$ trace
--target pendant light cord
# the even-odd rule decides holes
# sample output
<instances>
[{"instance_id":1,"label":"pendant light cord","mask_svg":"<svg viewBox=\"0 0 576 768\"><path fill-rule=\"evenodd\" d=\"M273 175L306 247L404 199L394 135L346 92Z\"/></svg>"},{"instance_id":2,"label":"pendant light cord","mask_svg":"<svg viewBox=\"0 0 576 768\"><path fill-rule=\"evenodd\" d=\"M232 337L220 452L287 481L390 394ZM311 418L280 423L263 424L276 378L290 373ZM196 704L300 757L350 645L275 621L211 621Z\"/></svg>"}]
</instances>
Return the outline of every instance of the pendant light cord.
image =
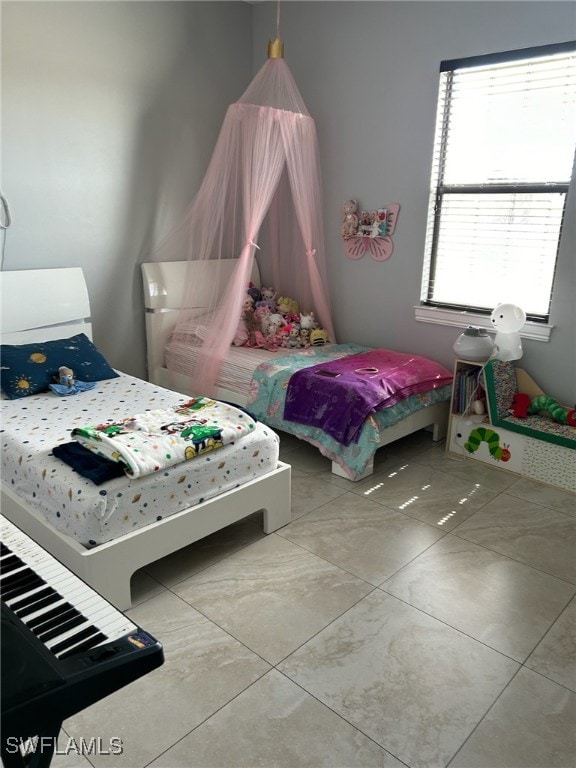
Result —
<instances>
[{"instance_id":1,"label":"pendant light cord","mask_svg":"<svg viewBox=\"0 0 576 768\"><path fill-rule=\"evenodd\" d=\"M280 23L280 0L277 0L277 4L276 23L276 35L279 39L280 35L279 31Z\"/></svg>"},{"instance_id":2,"label":"pendant light cord","mask_svg":"<svg viewBox=\"0 0 576 768\"><path fill-rule=\"evenodd\" d=\"M276 37L274 41L269 41L268 46L268 58L271 59L284 58L284 47L280 37L280 0L277 0L276 17Z\"/></svg>"}]
</instances>

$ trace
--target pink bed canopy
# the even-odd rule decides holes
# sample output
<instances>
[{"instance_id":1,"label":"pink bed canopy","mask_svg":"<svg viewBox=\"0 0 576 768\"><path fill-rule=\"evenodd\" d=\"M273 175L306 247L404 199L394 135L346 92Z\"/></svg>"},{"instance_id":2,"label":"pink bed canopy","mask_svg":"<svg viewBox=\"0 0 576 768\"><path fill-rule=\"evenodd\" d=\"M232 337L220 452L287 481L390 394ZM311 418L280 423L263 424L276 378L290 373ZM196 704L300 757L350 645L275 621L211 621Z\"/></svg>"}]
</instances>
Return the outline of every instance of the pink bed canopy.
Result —
<instances>
[{"instance_id":1,"label":"pink bed canopy","mask_svg":"<svg viewBox=\"0 0 576 768\"><path fill-rule=\"evenodd\" d=\"M283 56L282 44L278 38L268 46L268 59L239 100L229 106L206 175L181 225L170 235L155 255L156 260L183 260L194 261L232 259L236 261L231 277L213 279L219 270L210 264L210 279L200 286L202 269L194 269L195 279L185 287L185 300L173 336L175 340L188 338L200 314L205 327L207 314L209 321L191 383L194 391L213 396L220 367L236 333L243 310L255 258L259 267L262 285L274 287L280 295L297 299L301 311L314 313L317 321L327 332L331 341L335 340L327 289L319 153L316 129Z\"/></svg>"}]
</instances>

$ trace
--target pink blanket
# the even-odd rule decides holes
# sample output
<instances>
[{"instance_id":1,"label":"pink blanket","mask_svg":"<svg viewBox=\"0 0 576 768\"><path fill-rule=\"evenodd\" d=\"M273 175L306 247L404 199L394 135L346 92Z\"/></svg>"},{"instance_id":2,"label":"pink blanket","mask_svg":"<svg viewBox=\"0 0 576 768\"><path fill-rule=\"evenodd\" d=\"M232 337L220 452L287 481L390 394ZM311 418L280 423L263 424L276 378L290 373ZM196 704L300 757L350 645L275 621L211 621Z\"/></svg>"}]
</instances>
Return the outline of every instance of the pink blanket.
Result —
<instances>
[{"instance_id":1,"label":"pink blanket","mask_svg":"<svg viewBox=\"0 0 576 768\"><path fill-rule=\"evenodd\" d=\"M364 422L372 411L393 405L410 396L441 387L451 382L453 374L436 362L427 358L383 349L375 350L308 367L293 374L289 380L284 412L285 419L322 429L343 445L348 445L357 440Z\"/></svg>"}]
</instances>

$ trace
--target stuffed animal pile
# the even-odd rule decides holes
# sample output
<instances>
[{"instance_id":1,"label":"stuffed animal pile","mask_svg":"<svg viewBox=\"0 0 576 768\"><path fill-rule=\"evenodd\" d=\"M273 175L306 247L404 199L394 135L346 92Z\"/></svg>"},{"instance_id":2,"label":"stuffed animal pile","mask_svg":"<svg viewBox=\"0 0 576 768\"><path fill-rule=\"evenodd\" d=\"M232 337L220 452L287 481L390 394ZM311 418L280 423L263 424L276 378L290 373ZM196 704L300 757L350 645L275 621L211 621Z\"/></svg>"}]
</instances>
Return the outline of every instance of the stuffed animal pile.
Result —
<instances>
[{"instance_id":1,"label":"stuffed animal pile","mask_svg":"<svg viewBox=\"0 0 576 768\"><path fill-rule=\"evenodd\" d=\"M277 291L269 287L257 288L250 282L243 305L243 311L233 343L236 346L246 346L273 350L281 347L290 348L306 348L325 344L330 341L327 332L319 327L313 312L301 312L297 300L287 296L277 297Z\"/></svg>"}]
</instances>

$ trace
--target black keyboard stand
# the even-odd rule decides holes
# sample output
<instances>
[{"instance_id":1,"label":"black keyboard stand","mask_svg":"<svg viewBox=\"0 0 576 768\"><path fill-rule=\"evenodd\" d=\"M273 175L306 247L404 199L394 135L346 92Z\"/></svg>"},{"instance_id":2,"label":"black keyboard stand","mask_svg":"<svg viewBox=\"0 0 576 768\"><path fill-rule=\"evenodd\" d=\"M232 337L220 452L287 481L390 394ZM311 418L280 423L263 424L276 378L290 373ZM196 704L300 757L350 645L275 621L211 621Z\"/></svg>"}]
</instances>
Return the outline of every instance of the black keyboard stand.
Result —
<instances>
[{"instance_id":1,"label":"black keyboard stand","mask_svg":"<svg viewBox=\"0 0 576 768\"><path fill-rule=\"evenodd\" d=\"M47 729L42 733L38 735L37 750L28 754L23 754L17 744L21 743L20 739L17 740L13 737L8 740L3 736L0 750L2 761L4 768L49 768L53 758L62 723L56 727ZM22 738L22 742L27 741ZM4 734L4 727L2 731Z\"/></svg>"}]
</instances>

